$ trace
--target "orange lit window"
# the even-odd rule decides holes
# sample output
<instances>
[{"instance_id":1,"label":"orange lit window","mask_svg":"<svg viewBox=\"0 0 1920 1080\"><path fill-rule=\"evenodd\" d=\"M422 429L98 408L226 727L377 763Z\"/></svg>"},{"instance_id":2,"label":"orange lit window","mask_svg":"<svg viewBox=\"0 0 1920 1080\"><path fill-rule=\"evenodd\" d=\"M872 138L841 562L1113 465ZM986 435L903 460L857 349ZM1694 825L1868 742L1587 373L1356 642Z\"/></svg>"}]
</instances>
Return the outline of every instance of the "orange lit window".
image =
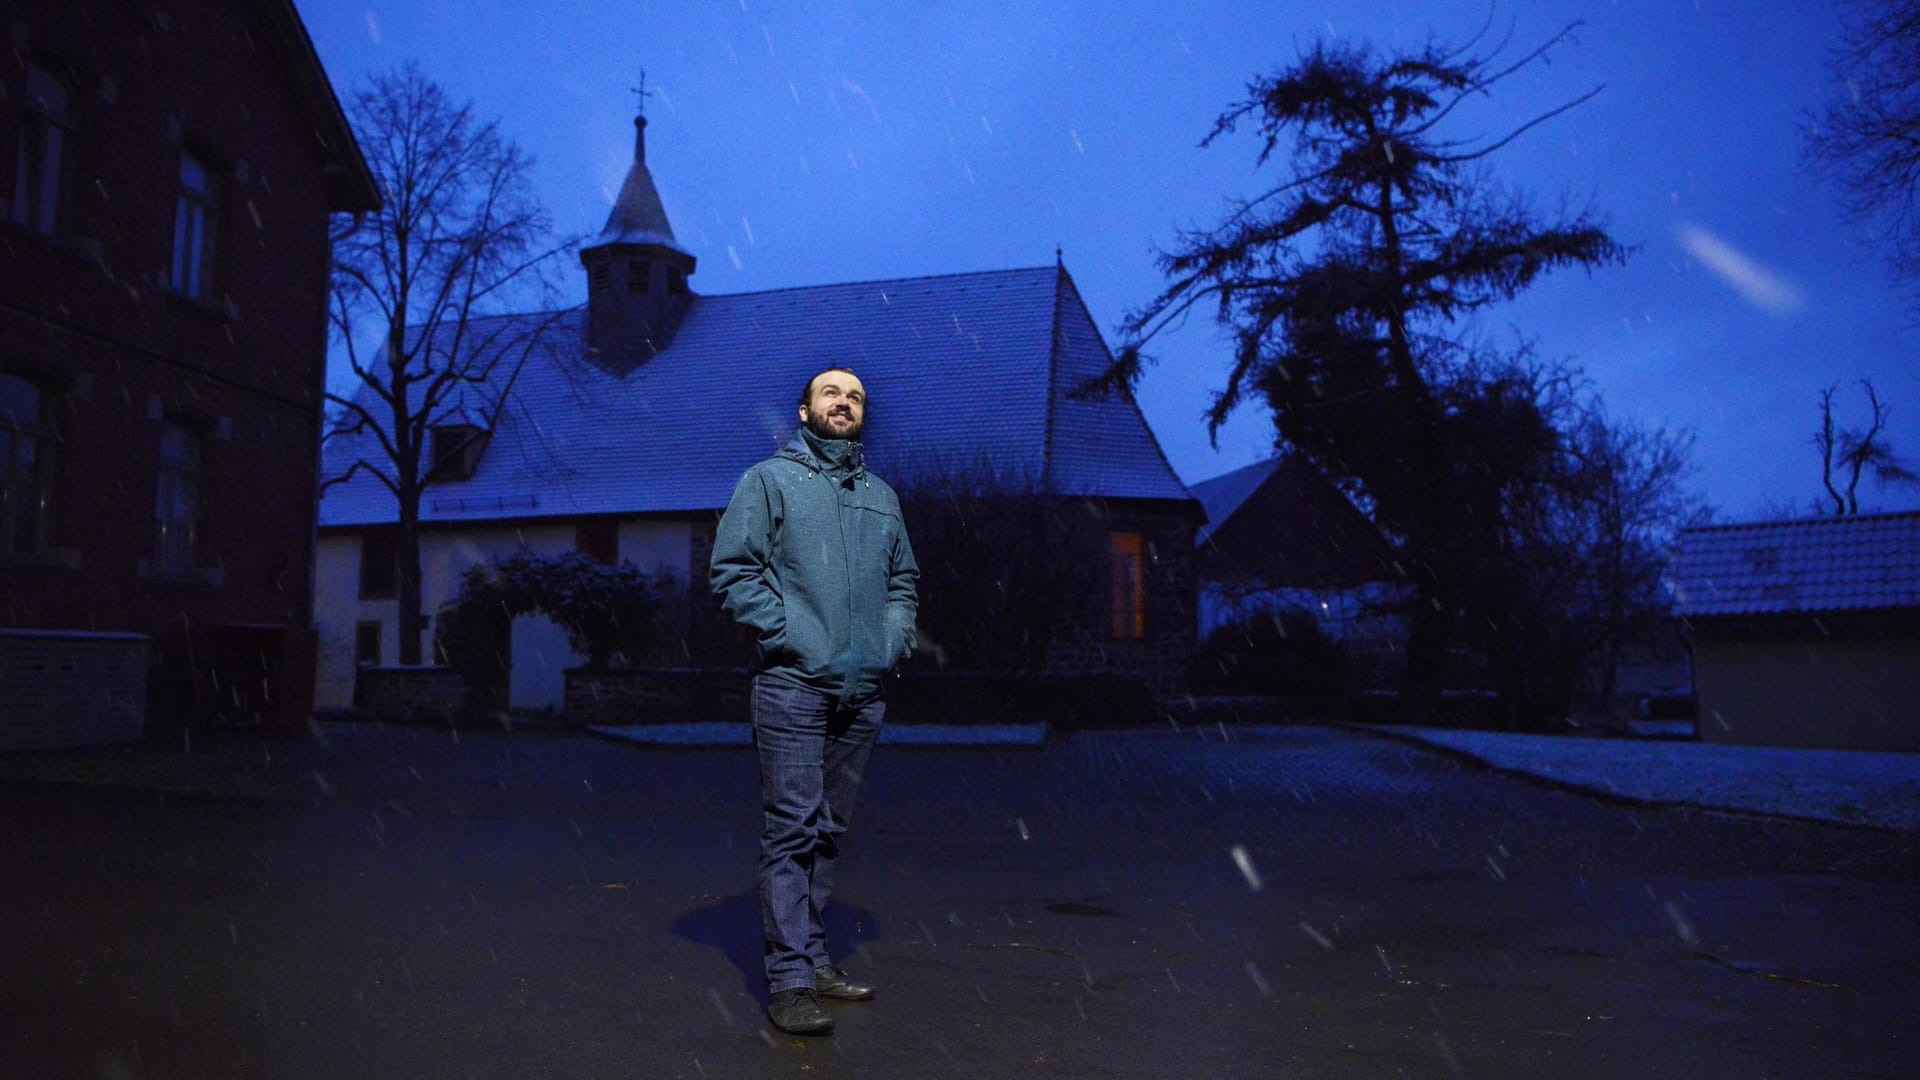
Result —
<instances>
[{"instance_id":1,"label":"orange lit window","mask_svg":"<svg viewBox=\"0 0 1920 1080\"><path fill-rule=\"evenodd\" d=\"M1110 636L1116 640L1142 640L1145 636L1145 609L1144 546L1141 534L1134 532L1113 532L1109 537L1110 571Z\"/></svg>"}]
</instances>

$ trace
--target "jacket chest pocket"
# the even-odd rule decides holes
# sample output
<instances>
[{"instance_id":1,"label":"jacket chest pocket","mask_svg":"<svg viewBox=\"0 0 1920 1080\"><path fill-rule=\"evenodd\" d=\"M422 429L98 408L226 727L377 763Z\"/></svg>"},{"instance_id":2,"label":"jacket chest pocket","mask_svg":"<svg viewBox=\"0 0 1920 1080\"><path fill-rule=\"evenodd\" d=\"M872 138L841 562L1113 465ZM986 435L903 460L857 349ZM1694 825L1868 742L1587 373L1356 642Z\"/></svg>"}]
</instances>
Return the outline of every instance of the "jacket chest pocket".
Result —
<instances>
[{"instance_id":1,"label":"jacket chest pocket","mask_svg":"<svg viewBox=\"0 0 1920 1080\"><path fill-rule=\"evenodd\" d=\"M876 501L864 499L851 499L846 505L846 519L854 536L863 542L877 544L876 550L883 555L890 550L903 529L903 524L897 511Z\"/></svg>"},{"instance_id":2,"label":"jacket chest pocket","mask_svg":"<svg viewBox=\"0 0 1920 1080\"><path fill-rule=\"evenodd\" d=\"M900 531L900 511L887 503L866 496L866 491L850 496L844 504L850 521L857 521L865 528L886 528L889 538Z\"/></svg>"}]
</instances>

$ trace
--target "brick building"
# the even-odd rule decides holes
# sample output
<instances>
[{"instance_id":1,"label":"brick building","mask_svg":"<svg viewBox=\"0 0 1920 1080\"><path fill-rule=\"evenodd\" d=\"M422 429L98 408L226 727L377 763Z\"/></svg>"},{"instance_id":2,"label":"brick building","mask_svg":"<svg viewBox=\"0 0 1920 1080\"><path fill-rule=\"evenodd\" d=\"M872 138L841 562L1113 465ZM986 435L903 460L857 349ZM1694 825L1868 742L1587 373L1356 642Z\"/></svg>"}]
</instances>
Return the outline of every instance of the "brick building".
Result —
<instances>
[{"instance_id":1,"label":"brick building","mask_svg":"<svg viewBox=\"0 0 1920 1080\"><path fill-rule=\"evenodd\" d=\"M638 118L634 161L604 229L583 251L587 304L553 321L521 370L500 364L499 379L512 379L508 406L490 439L475 441L450 428L446 443L476 450L442 463L421 504L424 614L448 600L467 566L522 547L549 554L578 550L673 574L688 585L689 611L670 645L684 667L743 664L752 650L725 625L705 585L713 526L742 473L793 435L799 391L809 376L832 364L853 367L873 395L864 443L872 467L903 493L912 529L915 496L964 488L975 501L1011 496L1046 516L1039 540L1011 550L1052 622L1043 647L1021 665L1028 671L1120 674L1170 694L1184 679L1194 637L1193 535L1201 514L1130 397L1077 394L1112 358L1063 265L708 296L693 292L696 257L676 240L645 161L645 118ZM357 667L396 661L393 534L399 511L390 492L364 473L327 490L322 503L319 583L320 705L351 704ZM545 619L521 618L512 631L512 705L523 708L559 707L567 668L581 661ZM364 434L328 440L325 472L340 477L373 449ZM941 551L929 529L913 537L923 569L975 552ZM976 596L1014 586L986 566L966 585ZM923 632L934 643L950 632L933 604L923 604ZM518 331L489 323L470 336L519 341ZM550 320L541 312L507 319Z\"/></svg>"},{"instance_id":2,"label":"brick building","mask_svg":"<svg viewBox=\"0 0 1920 1080\"><path fill-rule=\"evenodd\" d=\"M106 0L22 0L0 26L11 44L0 59L0 519L0 746L88 741L139 734L139 723L255 722L300 714L307 695L319 431L325 367L330 214L376 209L379 196L291 0L218 0L162 5ZM145 652L135 704L69 695L94 669L128 674L127 648Z\"/></svg>"}]
</instances>

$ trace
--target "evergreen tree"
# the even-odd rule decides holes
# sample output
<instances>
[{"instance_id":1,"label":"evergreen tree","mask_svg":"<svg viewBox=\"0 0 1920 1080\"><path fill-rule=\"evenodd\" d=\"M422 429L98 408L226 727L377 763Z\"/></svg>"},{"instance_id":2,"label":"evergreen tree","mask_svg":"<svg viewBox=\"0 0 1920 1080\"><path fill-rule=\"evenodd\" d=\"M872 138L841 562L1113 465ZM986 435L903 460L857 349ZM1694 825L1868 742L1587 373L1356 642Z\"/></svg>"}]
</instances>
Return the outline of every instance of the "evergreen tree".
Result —
<instances>
[{"instance_id":1,"label":"evergreen tree","mask_svg":"<svg viewBox=\"0 0 1920 1080\"><path fill-rule=\"evenodd\" d=\"M1586 214L1549 222L1487 178L1482 162L1522 132L1592 96L1588 94L1494 137L1464 142L1445 138L1441 128L1466 100L1483 94L1569 37L1572 26L1515 62L1433 46L1390 58L1361 45L1317 43L1290 68L1250 83L1247 98L1220 116L1203 146L1250 124L1262 140L1257 162L1264 167L1286 149L1287 176L1257 197L1235 204L1218 227L1183 234L1175 251L1160 256L1168 287L1123 325L1124 344L1106 385L1135 379L1152 338L1198 306L1211 306L1236 342L1232 366L1208 416L1214 430L1252 394L1271 408L1280 449L1307 459L1345 489L1399 549L1398 565L1411 594L1407 697L1416 707L1430 705L1443 677L1441 666L1471 596L1508 545L1507 509L1516 494L1545 481L1560 437L1517 362L1472 347L1470 316L1516 296L1546 270L1617 263L1627 252Z\"/></svg>"}]
</instances>

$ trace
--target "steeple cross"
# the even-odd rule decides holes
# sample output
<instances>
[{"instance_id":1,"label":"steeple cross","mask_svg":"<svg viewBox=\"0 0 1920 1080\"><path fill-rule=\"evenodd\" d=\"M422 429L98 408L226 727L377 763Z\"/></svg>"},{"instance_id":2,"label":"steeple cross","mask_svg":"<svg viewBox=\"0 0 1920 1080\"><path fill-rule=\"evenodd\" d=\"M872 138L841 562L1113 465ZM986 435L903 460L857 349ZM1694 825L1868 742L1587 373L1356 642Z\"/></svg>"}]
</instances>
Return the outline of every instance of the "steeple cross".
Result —
<instances>
[{"instance_id":1,"label":"steeple cross","mask_svg":"<svg viewBox=\"0 0 1920 1080\"><path fill-rule=\"evenodd\" d=\"M645 89L646 77L645 69L641 67L639 75L639 85L634 88L630 88L630 92L635 93L637 101L637 110L640 115L644 115L646 99L652 95Z\"/></svg>"}]
</instances>

